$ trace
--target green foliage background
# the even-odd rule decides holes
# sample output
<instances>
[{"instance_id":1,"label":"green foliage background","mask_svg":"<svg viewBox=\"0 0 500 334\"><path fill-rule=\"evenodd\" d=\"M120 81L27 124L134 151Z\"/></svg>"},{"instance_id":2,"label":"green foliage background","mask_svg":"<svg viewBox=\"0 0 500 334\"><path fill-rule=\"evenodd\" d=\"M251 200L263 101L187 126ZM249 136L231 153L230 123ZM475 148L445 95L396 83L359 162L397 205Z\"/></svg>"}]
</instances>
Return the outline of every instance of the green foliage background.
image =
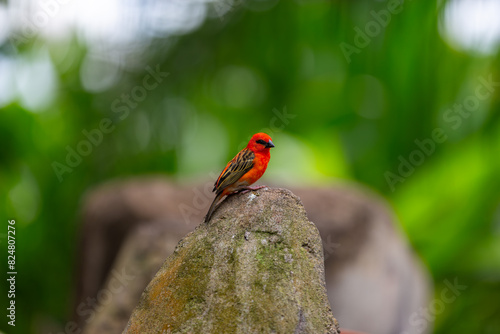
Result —
<instances>
[{"instance_id":1,"label":"green foliage background","mask_svg":"<svg viewBox=\"0 0 500 334\"><path fill-rule=\"evenodd\" d=\"M481 101L478 109L467 117L460 117L461 125L444 120L446 110L474 95L481 77L500 81L500 51L493 55L455 50L443 40L438 28L445 1L405 1L400 12L348 62L340 48L341 43L354 44L357 28L374 19L369 12L387 8L387 2L361 1L270 1L256 1L234 7L220 18L212 7L211 14L198 29L167 36L143 34L148 46L134 58L123 60L116 82L103 91L93 92L83 86L80 78L91 49L75 34L71 40L51 41L40 36L18 46L7 41L0 48L0 56L32 62L47 56L53 67L58 88L50 105L33 111L14 98L0 110L0 192L4 205L0 209L1 216L17 221L17 333L34 333L55 323L64 326L71 314L80 197L88 189L109 179L160 172L181 181L195 177L206 180L232 157L251 134L264 129L271 130L276 147L267 177L280 184L328 184L337 179L357 181L376 190L391 202L412 245L431 271L438 299L445 279L467 285L467 289L435 319L435 333L500 333L500 91L497 86L490 98ZM67 146L73 149L85 138L82 131L96 129L103 118L112 118L115 128L59 182L52 163L66 164ZM402 159L408 160L418 147L415 141L430 139L435 128L442 128L447 138L407 177L390 188L385 173L398 173ZM142 84L148 67L158 67L169 75L121 120L112 103ZM0 323L0 330L13 332L4 318ZM0 283L3 310L7 285ZM277 112L292 115L287 120L275 119ZM2 249L6 248L6 235L0 235Z\"/></svg>"}]
</instances>

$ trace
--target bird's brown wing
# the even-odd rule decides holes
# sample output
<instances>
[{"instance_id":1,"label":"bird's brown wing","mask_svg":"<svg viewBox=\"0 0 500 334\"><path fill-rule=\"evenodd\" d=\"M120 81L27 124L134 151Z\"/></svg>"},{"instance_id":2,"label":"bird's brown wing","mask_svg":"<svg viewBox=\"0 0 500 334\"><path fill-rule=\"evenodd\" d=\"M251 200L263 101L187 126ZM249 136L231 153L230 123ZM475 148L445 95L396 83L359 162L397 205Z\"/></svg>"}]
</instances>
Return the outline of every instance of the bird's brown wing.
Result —
<instances>
[{"instance_id":1,"label":"bird's brown wing","mask_svg":"<svg viewBox=\"0 0 500 334\"><path fill-rule=\"evenodd\" d=\"M215 183L213 190L218 194L224 190L228 186L236 182L253 167L254 163L255 154L250 150L245 148L236 155L227 165L220 175Z\"/></svg>"}]
</instances>

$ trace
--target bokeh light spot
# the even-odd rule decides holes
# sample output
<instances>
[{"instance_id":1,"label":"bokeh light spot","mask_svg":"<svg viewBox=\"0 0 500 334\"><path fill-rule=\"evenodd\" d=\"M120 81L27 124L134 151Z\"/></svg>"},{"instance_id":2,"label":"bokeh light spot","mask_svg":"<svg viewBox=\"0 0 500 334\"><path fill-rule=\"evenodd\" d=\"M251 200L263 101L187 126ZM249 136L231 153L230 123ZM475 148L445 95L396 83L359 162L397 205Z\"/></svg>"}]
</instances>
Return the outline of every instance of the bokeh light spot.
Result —
<instances>
[{"instance_id":1,"label":"bokeh light spot","mask_svg":"<svg viewBox=\"0 0 500 334\"><path fill-rule=\"evenodd\" d=\"M485 54L494 54L500 44L500 21L498 18L500 14L500 1L496 0L453 0L446 5L445 10L440 22L440 30L441 34L451 46L458 50L471 51L476 51Z\"/></svg>"}]
</instances>

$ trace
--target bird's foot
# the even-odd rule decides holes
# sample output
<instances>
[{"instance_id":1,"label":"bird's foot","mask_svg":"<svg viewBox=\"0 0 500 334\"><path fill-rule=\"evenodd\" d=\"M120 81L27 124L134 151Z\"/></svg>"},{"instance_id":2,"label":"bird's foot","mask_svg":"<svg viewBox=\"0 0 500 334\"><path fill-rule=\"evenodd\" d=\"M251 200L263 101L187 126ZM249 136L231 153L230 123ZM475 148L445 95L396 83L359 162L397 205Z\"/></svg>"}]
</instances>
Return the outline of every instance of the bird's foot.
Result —
<instances>
[{"instance_id":1,"label":"bird's foot","mask_svg":"<svg viewBox=\"0 0 500 334\"><path fill-rule=\"evenodd\" d=\"M242 194L244 194L250 191L258 190L264 188L268 187L263 185L261 186L250 187L246 187L239 192Z\"/></svg>"}]
</instances>

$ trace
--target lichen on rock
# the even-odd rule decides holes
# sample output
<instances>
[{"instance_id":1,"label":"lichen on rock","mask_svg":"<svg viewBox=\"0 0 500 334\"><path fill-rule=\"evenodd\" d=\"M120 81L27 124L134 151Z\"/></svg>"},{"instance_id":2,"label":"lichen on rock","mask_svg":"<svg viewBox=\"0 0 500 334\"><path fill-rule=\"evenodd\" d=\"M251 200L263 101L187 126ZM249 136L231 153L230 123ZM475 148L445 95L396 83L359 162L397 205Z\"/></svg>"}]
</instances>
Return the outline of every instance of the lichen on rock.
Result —
<instances>
[{"instance_id":1,"label":"lichen on rock","mask_svg":"<svg viewBox=\"0 0 500 334\"><path fill-rule=\"evenodd\" d=\"M335 334L339 332L328 301L325 285L322 244L318 229L308 219L300 200L287 189L266 189L231 196L220 205L209 222L201 224L179 242L173 254L168 258L145 290L123 333L288 333Z\"/></svg>"}]
</instances>

